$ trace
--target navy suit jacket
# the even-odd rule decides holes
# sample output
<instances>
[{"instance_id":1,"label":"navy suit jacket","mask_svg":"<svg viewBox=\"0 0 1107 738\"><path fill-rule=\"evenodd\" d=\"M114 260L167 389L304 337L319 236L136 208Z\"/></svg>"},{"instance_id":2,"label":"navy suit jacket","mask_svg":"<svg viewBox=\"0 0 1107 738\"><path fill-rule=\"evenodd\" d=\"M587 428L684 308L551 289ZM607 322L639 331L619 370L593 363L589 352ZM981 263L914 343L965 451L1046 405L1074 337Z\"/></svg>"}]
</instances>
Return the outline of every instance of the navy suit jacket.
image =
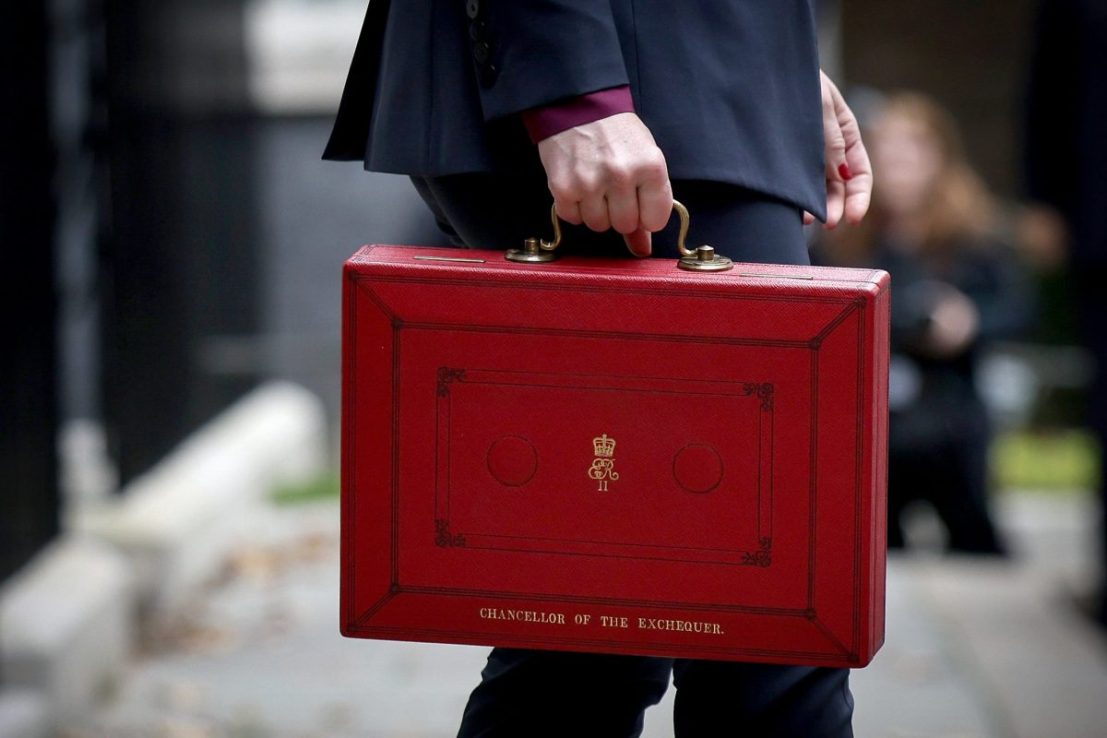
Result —
<instances>
[{"instance_id":1,"label":"navy suit jacket","mask_svg":"<svg viewBox=\"0 0 1107 738\"><path fill-rule=\"evenodd\" d=\"M385 0L371 0L325 158L364 161L368 170L426 176L471 172L511 172L525 163L533 170L534 148L527 140L518 112L609 87L630 84L636 108L666 157L671 177L737 184L791 202L821 217L826 213L820 88L813 8L808 0Z\"/></svg>"}]
</instances>

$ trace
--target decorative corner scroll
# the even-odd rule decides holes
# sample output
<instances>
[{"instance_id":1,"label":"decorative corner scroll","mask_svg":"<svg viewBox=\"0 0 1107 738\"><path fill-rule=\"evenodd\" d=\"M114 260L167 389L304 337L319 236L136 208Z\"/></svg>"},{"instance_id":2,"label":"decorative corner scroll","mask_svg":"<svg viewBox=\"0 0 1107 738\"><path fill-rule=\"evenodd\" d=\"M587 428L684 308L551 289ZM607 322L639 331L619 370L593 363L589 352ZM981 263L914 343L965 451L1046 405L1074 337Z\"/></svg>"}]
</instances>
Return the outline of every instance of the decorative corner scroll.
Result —
<instances>
[{"instance_id":1,"label":"decorative corner scroll","mask_svg":"<svg viewBox=\"0 0 1107 738\"><path fill-rule=\"evenodd\" d=\"M761 409L765 411L769 411L773 409L774 387L773 383L755 383L749 382L743 384L743 394L747 396L757 396L761 402Z\"/></svg>"},{"instance_id":2,"label":"decorative corner scroll","mask_svg":"<svg viewBox=\"0 0 1107 738\"><path fill-rule=\"evenodd\" d=\"M440 547L466 547L466 541L463 534L451 534L449 527L449 521L444 519L436 519L436 545Z\"/></svg>"},{"instance_id":3,"label":"decorative corner scroll","mask_svg":"<svg viewBox=\"0 0 1107 738\"><path fill-rule=\"evenodd\" d=\"M449 383L457 381L463 381L465 376L465 370L448 367L439 367L438 372L438 384L437 393L439 397L444 397L449 395Z\"/></svg>"},{"instance_id":4,"label":"decorative corner scroll","mask_svg":"<svg viewBox=\"0 0 1107 738\"><path fill-rule=\"evenodd\" d=\"M766 568L770 566L772 562L772 543L771 538L763 537L759 543L759 550L752 552L745 552L743 555L742 564Z\"/></svg>"}]
</instances>

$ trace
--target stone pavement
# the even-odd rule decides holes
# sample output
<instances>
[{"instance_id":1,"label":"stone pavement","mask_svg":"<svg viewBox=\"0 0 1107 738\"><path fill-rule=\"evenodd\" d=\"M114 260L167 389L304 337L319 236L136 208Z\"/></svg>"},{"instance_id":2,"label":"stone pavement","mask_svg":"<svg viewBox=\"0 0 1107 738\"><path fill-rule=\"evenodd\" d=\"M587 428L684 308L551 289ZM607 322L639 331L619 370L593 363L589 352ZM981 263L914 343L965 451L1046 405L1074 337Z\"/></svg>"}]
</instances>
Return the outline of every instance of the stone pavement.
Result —
<instances>
[{"instance_id":1,"label":"stone pavement","mask_svg":"<svg viewBox=\"0 0 1107 738\"><path fill-rule=\"evenodd\" d=\"M122 683L103 709L70 729L67 738L443 738L454 734L462 706L484 661L484 648L344 640L337 633L337 505L324 504L266 509L221 576L172 618L151 626ZM1084 561L1092 546L1093 503L1086 495L1042 496L1025 493L1002 496L999 516L1019 552L1013 562L983 562L925 555L894 556L889 567L887 642L870 667L854 672L852 683L857 705L855 727L858 738L1091 738L1107 735L1107 642L1068 607L1068 591L1088 577ZM647 713L646 738L671 736L672 689L662 704Z\"/></svg>"}]
</instances>

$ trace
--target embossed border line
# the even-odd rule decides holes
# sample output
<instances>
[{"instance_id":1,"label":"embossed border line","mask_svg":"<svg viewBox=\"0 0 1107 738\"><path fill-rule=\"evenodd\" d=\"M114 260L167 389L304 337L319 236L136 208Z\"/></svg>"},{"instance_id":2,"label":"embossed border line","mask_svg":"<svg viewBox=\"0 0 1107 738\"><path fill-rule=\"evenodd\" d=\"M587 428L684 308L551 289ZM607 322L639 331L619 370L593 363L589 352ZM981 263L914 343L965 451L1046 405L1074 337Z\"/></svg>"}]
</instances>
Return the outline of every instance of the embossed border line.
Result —
<instances>
[{"instance_id":1,"label":"embossed border line","mask_svg":"<svg viewBox=\"0 0 1107 738\"><path fill-rule=\"evenodd\" d=\"M667 561L698 564L769 567L772 562L772 551L774 388L774 384L743 381L720 381L689 383L664 377L563 373L439 367L437 371L436 395L437 401L435 465L435 543L439 546L585 557ZM720 397L731 399L749 398L759 403L757 426L758 451L755 547L727 549L635 543L623 541L525 537L456 529L450 518L450 501L453 490L450 459L454 409L451 388L454 384L537 388L576 389L584 391L651 392Z\"/></svg>"}]
</instances>

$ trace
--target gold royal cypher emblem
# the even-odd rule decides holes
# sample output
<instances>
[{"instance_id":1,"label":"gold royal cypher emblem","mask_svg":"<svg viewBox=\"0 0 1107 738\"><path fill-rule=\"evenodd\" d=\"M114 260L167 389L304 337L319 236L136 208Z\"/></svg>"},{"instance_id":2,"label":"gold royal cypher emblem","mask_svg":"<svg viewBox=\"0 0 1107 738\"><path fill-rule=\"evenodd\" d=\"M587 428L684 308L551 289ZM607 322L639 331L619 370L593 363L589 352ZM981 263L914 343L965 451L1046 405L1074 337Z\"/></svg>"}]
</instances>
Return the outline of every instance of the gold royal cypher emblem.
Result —
<instances>
[{"instance_id":1,"label":"gold royal cypher emblem","mask_svg":"<svg viewBox=\"0 0 1107 738\"><path fill-rule=\"evenodd\" d=\"M594 451L595 457L588 471L588 477L598 482L598 491L608 491L608 481L616 481L620 478L618 472L614 471L615 460L614 456L616 441L605 433L600 437L593 438Z\"/></svg>"}]
</instances>

